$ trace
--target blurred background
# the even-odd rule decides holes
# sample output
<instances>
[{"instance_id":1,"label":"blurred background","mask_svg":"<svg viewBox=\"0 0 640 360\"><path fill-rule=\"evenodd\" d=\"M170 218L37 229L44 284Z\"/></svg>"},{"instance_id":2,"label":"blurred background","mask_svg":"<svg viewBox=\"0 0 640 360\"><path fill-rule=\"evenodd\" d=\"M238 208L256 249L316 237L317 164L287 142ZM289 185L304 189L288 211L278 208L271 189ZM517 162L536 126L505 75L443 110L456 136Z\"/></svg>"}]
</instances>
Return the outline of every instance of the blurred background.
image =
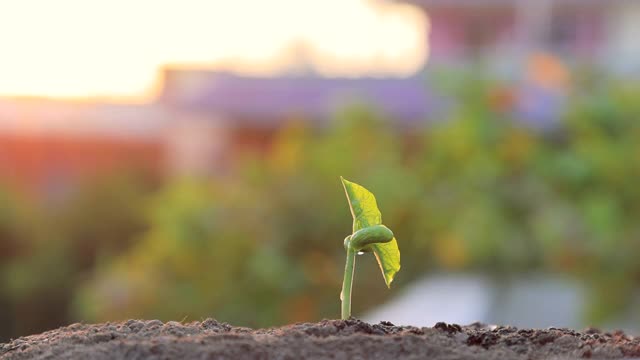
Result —
<instances>
[{"instance_id":1,"label":"blurred background","mask_svg":"<svg viewBox=\"0 0 640 360\"><path fill-rule=\"evenodd\" d=\"M640 329L640 7L634 0L456 0L196 1L0 0L0 342L78 321L94 322L139 318L191 321L211 317L237 325L259 327L337 317L345 257L342 241L350 232L352 220L338 176L360 183L376 194L385 224L395 231L402 254L402 269L388 291L372 256L359 256L354 285L353 315L371 321L388 320L398 324L431 325L438 321L469 323L476 321L532 327L565 326Z\"/></svg>"}]
</instances>

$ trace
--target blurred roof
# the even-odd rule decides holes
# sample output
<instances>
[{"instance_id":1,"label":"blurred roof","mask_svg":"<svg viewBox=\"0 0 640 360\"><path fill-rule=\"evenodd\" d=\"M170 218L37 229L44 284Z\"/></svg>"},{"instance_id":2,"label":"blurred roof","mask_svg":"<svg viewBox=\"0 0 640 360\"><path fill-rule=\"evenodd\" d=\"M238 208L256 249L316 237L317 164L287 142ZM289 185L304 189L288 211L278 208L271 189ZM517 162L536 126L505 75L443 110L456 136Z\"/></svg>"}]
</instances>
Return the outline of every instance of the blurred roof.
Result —
<instances>
[{"instance_id":1,"label":"blurred roof","mask_svg":"<svg viewBox=\"0 0 640 360\"><path fill-rule=\"evenodd\" d=\"M44 99L8 99L0 99L0 132L37 135L41 134L70 136L68 135L88 135L104 137L115 137L152 138L158 136L166 123L167 119L163 108L153 105L91 103Z\"/></svg>"},{"instance_id":2,"label":"blurred roof","mask_svg":"<svg viewBox=\"0 0 640 360\"><path fill-rule=\"evenodd\" d=\"M402 122L415 122L423 120L432 112L434 102L424 80L420 77L400 78L325 78L313 76L249 77L211 71L170 69L165 72L164 85L160 98L161 102L177 109L217 114L238 121L246 121L256 124L272 125L291 116L305 116L317 121L325 121L337 110L346 105L357 103L371 105L393 119Z\"/></svg>"}]
</instances>

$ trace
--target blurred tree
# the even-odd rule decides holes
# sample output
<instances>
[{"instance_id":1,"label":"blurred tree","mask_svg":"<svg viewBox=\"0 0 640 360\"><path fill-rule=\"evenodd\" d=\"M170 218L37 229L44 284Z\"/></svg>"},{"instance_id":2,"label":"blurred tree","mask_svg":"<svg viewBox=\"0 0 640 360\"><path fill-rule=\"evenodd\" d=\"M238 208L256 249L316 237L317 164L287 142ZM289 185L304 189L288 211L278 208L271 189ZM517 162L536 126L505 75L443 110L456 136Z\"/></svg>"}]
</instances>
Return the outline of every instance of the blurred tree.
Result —
<instances>
[{"instance_id":1,"label":"blurred tree","mask_svg":"<svg viewBox=\"0 0 640 360\"><path fill-rule=\"evenodd\" d=\"M35 333L68 323L71 318L71 304L77 287L99 261L110 262L109 257L114 256L127 249L137 234L145 229L142 207L145 201L145 194L153 187L144 184L138 176L120 175L86 184L72 195L69 201L60 206L36 202L33 198L12 193L0 191L0 269L0 302L11 310L2 312L3 316L0 336L4 339L13 336Z\"/></svg>"},{"instance_id":2,"label":"blurred tree","mask_svg":"<svg viewBox=\"0 0 640 360\"><path fill-rule=\"evenodd\" d=\"M267 156L247 156L228 178L195 183L177 181L160 192L148 219L151 228L136 247L99 271L95 282L89 282L79 298L78 312L99 321L119 315L172 318L212 316L238 324L258 326L336 316L342 254L341 241L349 229L349 217L337 179L340 174L366 184L376 192L385 214L385 223L395 229L403 250L403 268L395 285L402 286L429 270L480 271L503 277L533 270L560 271L584 277L594 286L594 310L587 314L591 320L603 320L626 299L637 285L633 277L619 276L640 270L630 254L638 248L634 214L638 214L638 191L633 179L639 168L625 165L625 156L640 154L634 138L638 130L632 121L637 111L625 90L611 91L615 104L594 106L593 101L575 101L561 126L541 131L513 120L508 108L495 105L493 90L504 86L480 78L471 83L460 82L461 104L449 119L426 128L416 147L403 147L403 141L412 135L391 127L391 122L365 106L352 106L336 114L333 126L319 130L308 129L303 121L294 121L280 130ZM390 294L374 279L356 279L356 286L369 296L355 303L365 308L381 302ZM374 260L362 258L363 266L376 267ZM601 121L605 110L612 123ZM611 283L597 279L618 279Z\"/></svg>"},{"instance_id":3,"label":"blurred tree","mask_svg":"<svg viewBox=\"0 0 640 360\"><path fill-rule=\"evenodd\" d=\"M429 271L474 271L504 277L534 270L569 274L584 281L592 291L586 316L593 324L605 321L629 306L640 281L640 226L640 187L636 186L640 173L640 87L623 81L599 81L584 75L578 82L561 121L553 128L539 128L520 120L512 108L507 85L477 77L440 79L458 105L443 119L429 123L423 130L397 128L374 108L355 104L335 114L332 125L318 130L300 119L281 128L267 154L246 153L231 172L219 178L195 180L173 179L157 188L135 178L106 178L83 187L66 207L51 209L0 191L0 304L13 311L0 313L2 337L22 334L74 319L92 321L139 317L170 319L213 317L239 325L262 326L337 316L343 257L342 240L350 231L350 217L338 178L342 175L367 186L376 194L387 225L395 231L403 254L403 267L393 285L401 287ZM377 278L356 276L354 294L368 294L354 302L356 314L393 296ZM376 274L376 261L368 255L359 258L359 272Z\"/></svg>"}]
</instances>

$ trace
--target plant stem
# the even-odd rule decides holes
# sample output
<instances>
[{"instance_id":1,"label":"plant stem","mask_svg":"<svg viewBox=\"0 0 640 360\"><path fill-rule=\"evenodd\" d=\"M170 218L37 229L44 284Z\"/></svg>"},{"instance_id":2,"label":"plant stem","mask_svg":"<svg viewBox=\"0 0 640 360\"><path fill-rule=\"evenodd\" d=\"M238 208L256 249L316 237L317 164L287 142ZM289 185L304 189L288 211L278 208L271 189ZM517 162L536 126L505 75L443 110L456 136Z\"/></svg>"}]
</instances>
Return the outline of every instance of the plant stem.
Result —
<instances>
[{"instance_id":1,"label":"plant stem","mask_svg":"<svg viewBox=\"0 0 640 360\"><path fill-rule=\"evenodd\" d=\"M340 297L342 302L341 311L341 316L343 320L349 319L351 316L351 294L355 264L355 260L356 252L351 246L347 246L347 254L344 277L341 295Z\"/></svg>"}]
</instances>

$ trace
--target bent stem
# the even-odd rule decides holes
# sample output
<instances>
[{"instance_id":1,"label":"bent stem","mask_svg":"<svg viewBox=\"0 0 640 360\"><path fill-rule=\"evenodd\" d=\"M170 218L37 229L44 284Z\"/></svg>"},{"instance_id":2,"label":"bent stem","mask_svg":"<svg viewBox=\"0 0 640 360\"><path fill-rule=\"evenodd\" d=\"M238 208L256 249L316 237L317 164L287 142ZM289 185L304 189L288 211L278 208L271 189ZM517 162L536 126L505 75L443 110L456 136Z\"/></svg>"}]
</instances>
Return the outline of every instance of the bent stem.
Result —
<instances>
[{"instance_id":1,"label":"bent stem","mask_svg":"<svg viewBox=\"0 0 640 360\"><path fill-rule=\"evenodd\" d=\"M355 258L356 252L351 246L347 246L347 254L344 277L342 289L340 298L342 302L341 311L341 316L343 320L349 319L351 316L351 294L355 264Z\"/></svg>"}]
</instances>

